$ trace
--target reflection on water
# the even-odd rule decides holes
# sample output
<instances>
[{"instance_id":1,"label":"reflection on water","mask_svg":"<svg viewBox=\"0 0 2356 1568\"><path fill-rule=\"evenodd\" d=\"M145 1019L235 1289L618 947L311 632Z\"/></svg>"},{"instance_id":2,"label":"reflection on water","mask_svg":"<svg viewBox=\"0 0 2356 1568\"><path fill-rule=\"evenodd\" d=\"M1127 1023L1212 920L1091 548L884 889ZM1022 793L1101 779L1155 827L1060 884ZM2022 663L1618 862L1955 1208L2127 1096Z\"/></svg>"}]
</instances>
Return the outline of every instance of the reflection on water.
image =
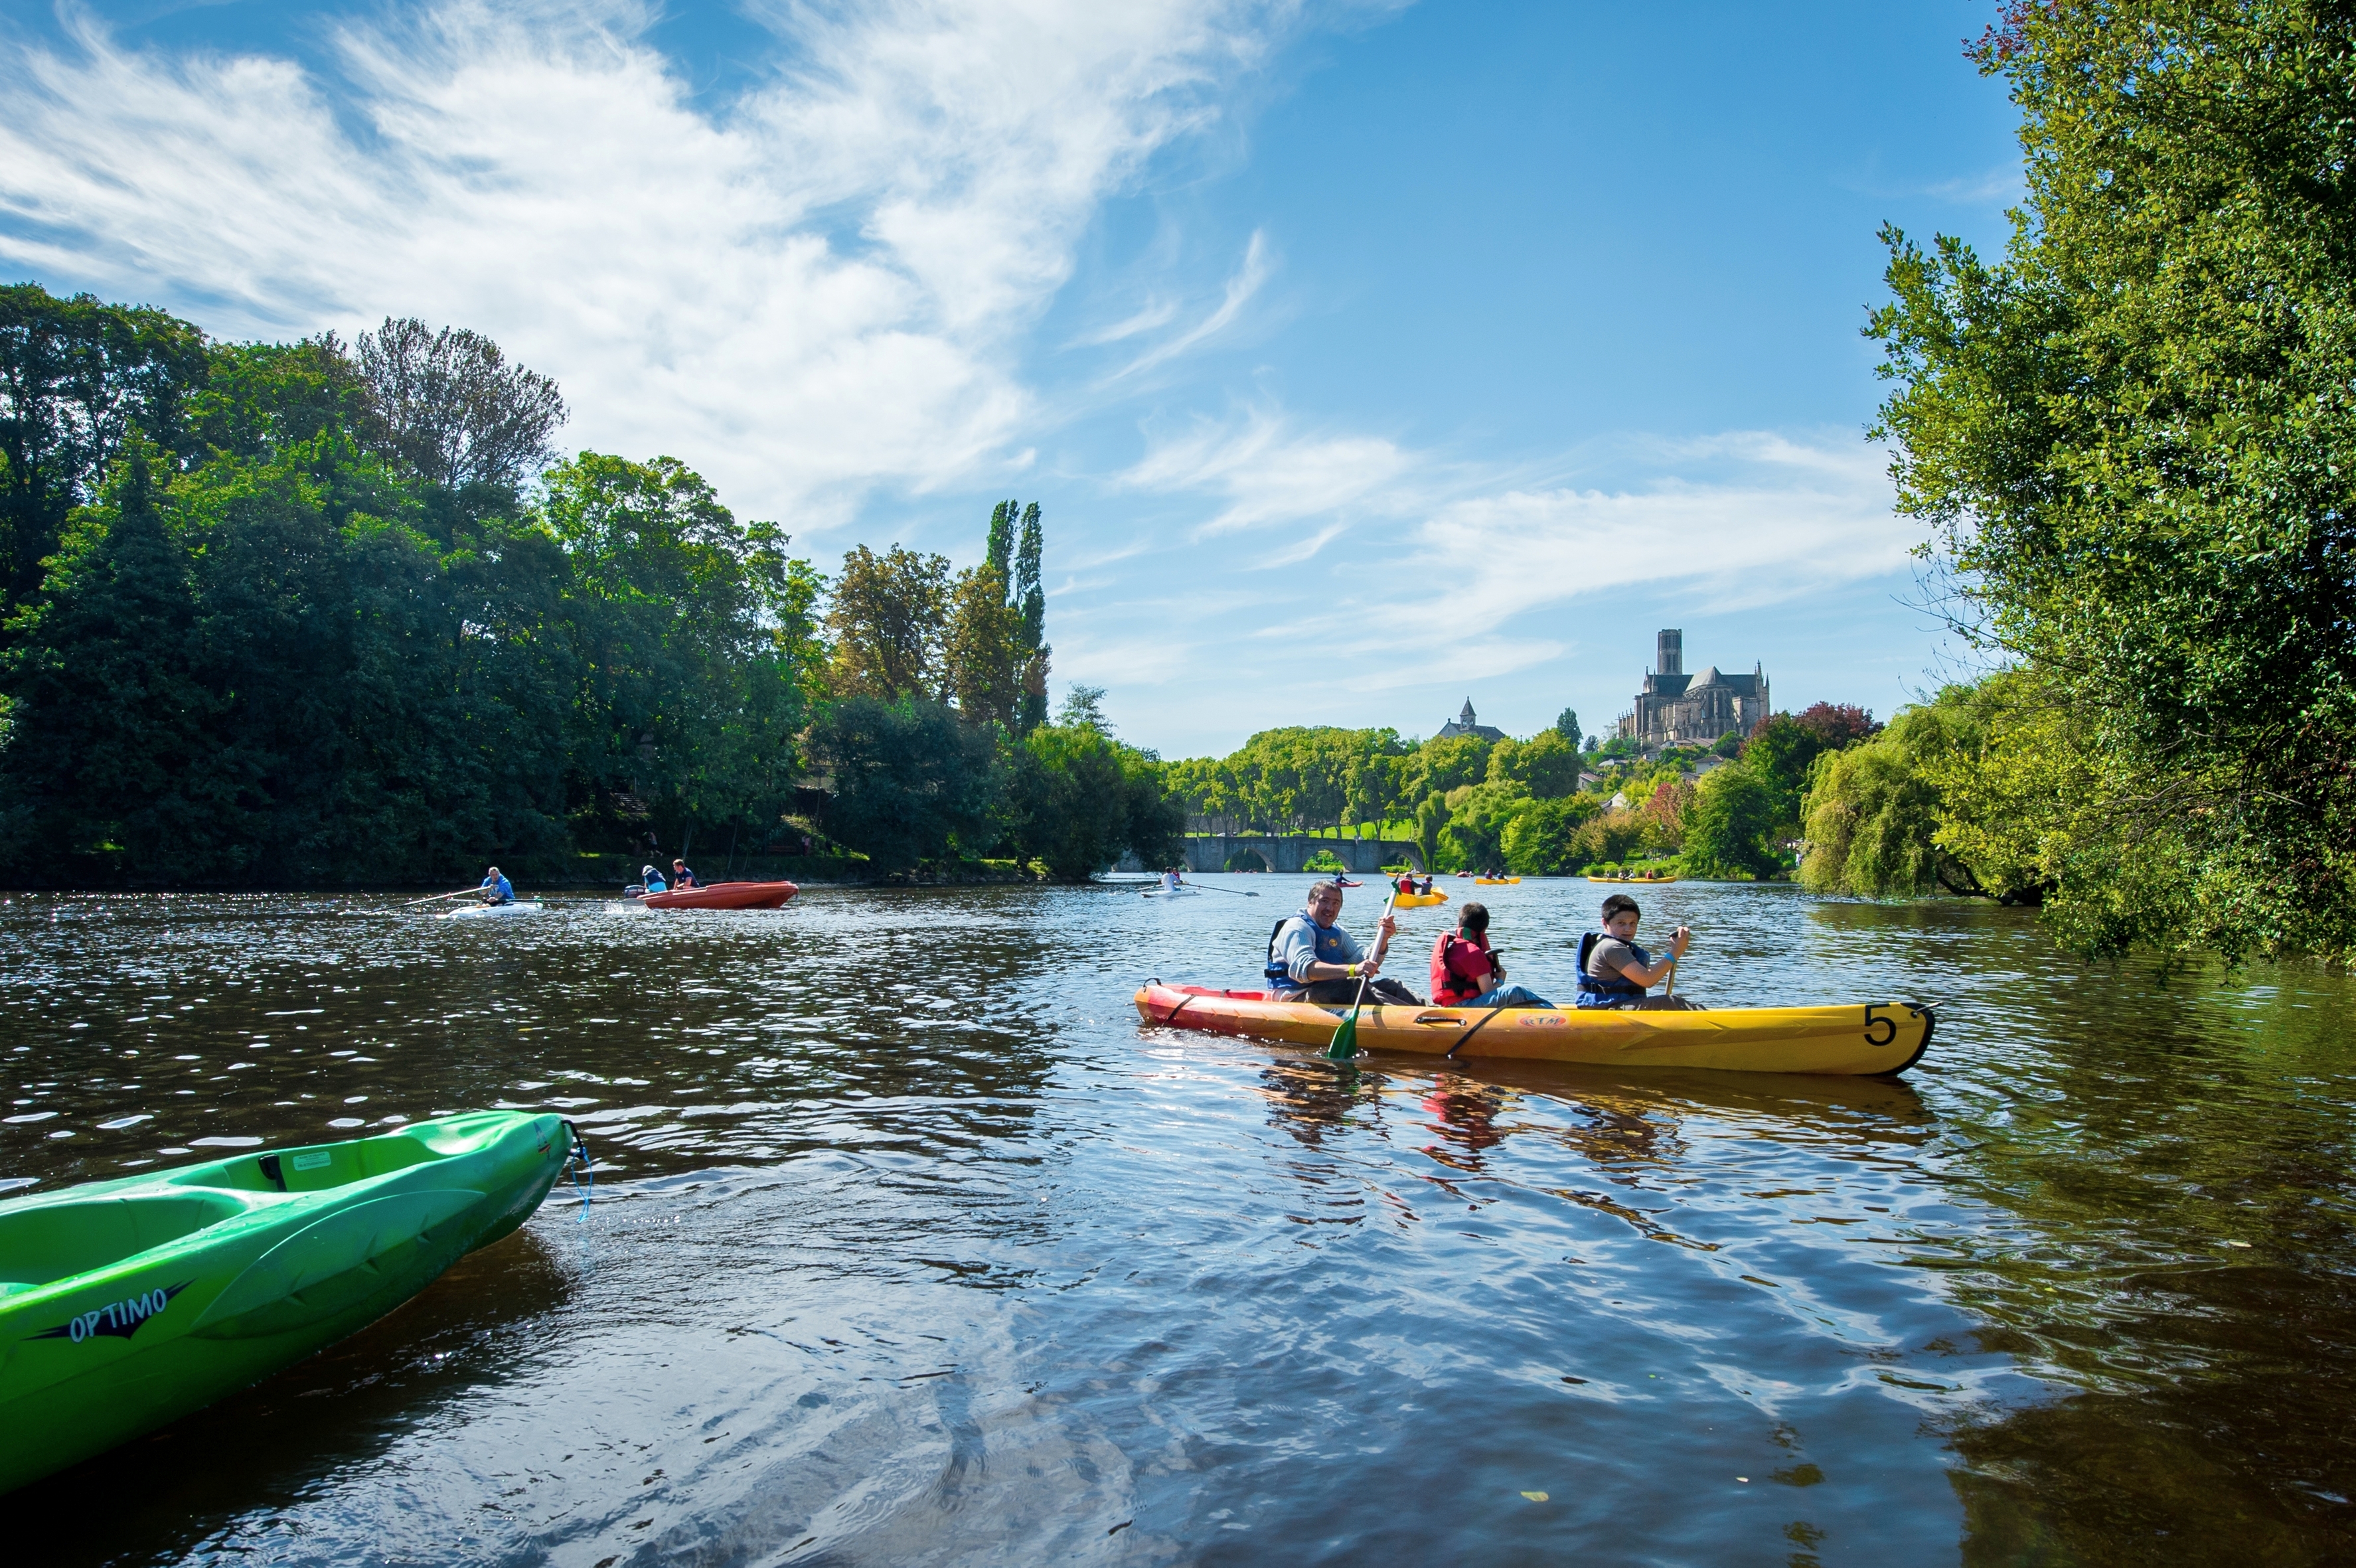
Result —
<instances>
[{"instance_id":1,"label":"reflection on water","mask_svg":"<svg viewBox=\"0 0 2356 1568\"><path fill-rule=\"evenodd\" d=\"M47 1189L233 1146L316 1139L475 1105L556 1107L584 1126L601 1165L594 1206L564 1199L352 1341L163 1434L14 1498L22 1517L61 1521L56 1562L848 1563L1328 1560L2063 1563L2347 1561L2352 1546L2350 993L2342 979L2267 971L2227 987L2063 961L2017 910L1824 904L1769 887L1648 889L1648 921L1699 930L1684 988L1717 1003L1912 998L1941 1006L1933 1055L1903 1082L1600 1072L1539 1064L1363 1059L1138 1027L1128 995L1143 976L1249 984L1270 918L1307 879L1224 878L1261 899L1140 900L1115 889L816 890L778 913L655 917L586 899L515 921L431 921L385 897L16 897L0 905L1 1181ZM1520 980L1566 993L1588 884L1484 888ZM1428 942L1440 909L1406 917Z\"/></svg>"}]
</instances>

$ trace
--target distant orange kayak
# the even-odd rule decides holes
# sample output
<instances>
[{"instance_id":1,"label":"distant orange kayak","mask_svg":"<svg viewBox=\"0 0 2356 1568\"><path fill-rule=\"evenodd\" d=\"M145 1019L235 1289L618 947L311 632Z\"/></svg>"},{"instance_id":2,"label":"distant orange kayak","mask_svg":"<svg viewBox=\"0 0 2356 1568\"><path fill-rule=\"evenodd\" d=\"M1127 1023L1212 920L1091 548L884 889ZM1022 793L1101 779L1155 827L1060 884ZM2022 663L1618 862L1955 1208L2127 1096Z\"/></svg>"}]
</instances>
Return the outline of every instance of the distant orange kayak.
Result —
<instances>
[{"instance_id":1,"label":"distant orange kayak","mask_svg":"<svg viewBox=\"0 0 2356 1568\"><path fill-rule=\"evenodd\" d=\"M641 902L649 908L754 909L779 908L798 892L797 884L782 880L771 882L735 882L716 884L643 896Z\"/></svg>"}]
</instances>

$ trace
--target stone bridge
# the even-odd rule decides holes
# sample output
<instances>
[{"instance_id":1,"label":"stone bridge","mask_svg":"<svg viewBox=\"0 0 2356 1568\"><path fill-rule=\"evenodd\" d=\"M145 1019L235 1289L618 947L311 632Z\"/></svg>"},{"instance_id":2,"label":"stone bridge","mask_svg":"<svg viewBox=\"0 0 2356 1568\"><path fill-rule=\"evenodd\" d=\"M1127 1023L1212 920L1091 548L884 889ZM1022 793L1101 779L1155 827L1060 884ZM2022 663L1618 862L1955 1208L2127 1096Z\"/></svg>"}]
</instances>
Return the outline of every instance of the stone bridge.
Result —
<instances>
[{"instance_id":1,"label":"stone bridge","mask_svg":"<svg viewBox=\"0 0 2356 1568\"><path fill-rule=\"evenodd\" d=\"M1378 873L1385 864L1411 865L1419 871L1426 870L1419 849L1413 842L1294 835L1190 835L1183 840L1187 868L1196 872L1239 870L1302 871L1307 861L1322 851L1335 854L1352 873Z\"/></svg>"}]
</instances>

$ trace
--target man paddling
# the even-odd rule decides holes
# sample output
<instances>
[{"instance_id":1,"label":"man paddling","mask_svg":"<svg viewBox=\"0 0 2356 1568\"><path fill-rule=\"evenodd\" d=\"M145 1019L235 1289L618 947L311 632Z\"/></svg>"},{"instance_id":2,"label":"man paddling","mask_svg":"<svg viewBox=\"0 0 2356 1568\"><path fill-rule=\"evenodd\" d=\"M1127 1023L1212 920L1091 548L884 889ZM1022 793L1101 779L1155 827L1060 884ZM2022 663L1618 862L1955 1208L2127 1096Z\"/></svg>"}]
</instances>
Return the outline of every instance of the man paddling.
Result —
<instances>
[{"instance_id":1,"label":"man paddling","mask_svg":"<svg viewBox=\"0 0 2356 1568\"><path fill-rule=\"evenodd\" d=\"M1503 961L1490 947L1487 936L1490 916L1483 904L1470 901L1461 908L1456 933L1442 933L1435 943L1430 966L1434 1005L1473 1008L1522 1007L1552 1008L1554 1004L1522 986L1506 984Z\"/></svg>"},{"instance_id":2,"label":"man paddling","mask_svg":"<svg viewBox=\"0 0 2356 1568\"><path fill-rule=\"evenodd\" d=\"M515 897L511 884L501 873L498 866L488 866L487 875L478 887L484 896L484 901L490 904L506 904L514 902Z\"/></svg>"},{"instance_id":3,"label":"man paddling","mask_svg":"<svg viewBox=\"0 0 2356 1568\"><path fill-rule=\"evenodd\" d=\"M1687 998L1647 994L1649 988L1666 980L1691 941L1689 929L1680 926L1673 932L1669 950L1656 960L1633 940L1642 914L1635 900L1628 895L1615 893L1605 899L1602 906L1603 932L1584 934L1579 947L1579 1007L1631 1010L1702 1010Z\"/></svg>"},{"instance_id":4,"label":"man paddling","mask_svg":"<svg viewBox=\"0 0 2356 1568\"><path fill-rule=\"evenodd\" d=\"M1302 911L1278 923L1270 937L1264 973L1270 1000L1347 1005L1356 1001L1363 978L1369 999L1401 1005L1420 1005L1420 1000L1396 981L1376 977L1397 924L1387 912L1378 924L1376 950L1370 958L1356 940L1336 924L1344 901L1342 889L1335 882L1319 881L1309 890Z\"/></svg>"}]
</instances>

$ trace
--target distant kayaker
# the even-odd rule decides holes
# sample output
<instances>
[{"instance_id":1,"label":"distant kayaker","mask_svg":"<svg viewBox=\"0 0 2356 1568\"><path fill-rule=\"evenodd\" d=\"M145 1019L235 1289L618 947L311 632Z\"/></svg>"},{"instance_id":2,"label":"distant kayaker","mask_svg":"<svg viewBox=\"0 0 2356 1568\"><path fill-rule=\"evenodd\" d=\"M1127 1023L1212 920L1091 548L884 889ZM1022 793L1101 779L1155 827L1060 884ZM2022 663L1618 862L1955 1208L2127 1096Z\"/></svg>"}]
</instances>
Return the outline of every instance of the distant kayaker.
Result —
<instances>
[{"instance_id":1,"label":"distant kayaker","mask_svg":"<svg viewBox=\"0 0 2356 1568\"><path fill-rule=\"evenodd\" d=\"M642 881L644 892L650 895L663 893L669 890L666 882L655 866L650 864L642 866Z\"/></svg>"},{"instance_id":2,"label":"distant kayaker","mask_svg":"<svg viewBox=\"0 0 2356 1568\"><path fill-rule=\"evenodd\" d=\"M1398 896L1403 898L1417 897L1417 891L1415 880L1411 873L1403 873L1398 876L1395 885Z\"/></svg>"},{"instance_id":3,"label":"distant kayaker","mask_svg":"<svg viewBox=\"0 0 2356 1568\"><path fill-rule=\"evenodd\" d=\"M1491 916L1483 905L1469 901L1460 910L1456 933L1442 933L1435 943L1430 961L1430 979L1434 1005L1459 1007L1526 1007L1552 1008L1554 1004L1522 986L1506 984L1503 960L1490 948L1487 934Z\"/></svg>"},{"instance_id":4,"label":"distant kayaker","mask_svg":"<svg viewBox=\"0 0 2356 1568\"><path fill-rule=\"evenodd\" d=\"M700 886L696 877L682 858L676 858L673 864L670 886L673 889L681 890Z\"/></svg>"},{"instance_id":5,"label":"distant kayaker","mask_svg":"<svg viewBox=\"0 0 2356 1568\"><path fill-rule=\"evenodd\" d=\"M479 886L479 889L485 896L485 901L493 904L506 904L514 902L515 895L511 884L495 865L487 868L487 876Z\"/></svg>"},{"instance_id":6,"label":"distant kayaker","mask_svg":"<svg viewBox=\"0 0 2356 1568\"><path fill-rule=\"evenodd\" d=\"M1394 918L1386 914L1379 922L1376 946L1371 958L1350 934L1335 925L1344 903L1342 889L1332 881L1318 881L1309 890L1302 911L1278 923L1269 940L1264 973L1271 1000L1344 1004L1356 1001L1363 977L1376 977L1397 925ZM1403 1005L1421 1005L1419 999L1399 983L1385 977L1366 980L1365 995L1377 1002Z\"/></svg>"},{"instance_id":7,"label":"distant kayaker","mask_svg":"<svg viewBox=\"0 0 2356 1568\"><path fill-rule=\"evenodd\" d=\"M1167 893L1177 893L1184 886L1182 874L1178 868L1173 867L1165 870L1162 875L1162 889Z\"/></svg>"},{"instance_id":8,"label":"distant kayaker","mask_svg":"<svg viewBox=\"0 0 2356 1568\"><path fill-rule=\"evenodd\" d=\"M1626 894L1613 894L1602 905L1603 931L1583 935L1579 950L1579 1007L1655 1010L1700 1010L1700 1005L1682 997L1647 995L1648 988L1665 981L1690 943L1690 929L1680 926L1672 933L1670 950L1656 960L1633 940L1642 916L1636 901Z\"/></svg>"}]
</instances>

